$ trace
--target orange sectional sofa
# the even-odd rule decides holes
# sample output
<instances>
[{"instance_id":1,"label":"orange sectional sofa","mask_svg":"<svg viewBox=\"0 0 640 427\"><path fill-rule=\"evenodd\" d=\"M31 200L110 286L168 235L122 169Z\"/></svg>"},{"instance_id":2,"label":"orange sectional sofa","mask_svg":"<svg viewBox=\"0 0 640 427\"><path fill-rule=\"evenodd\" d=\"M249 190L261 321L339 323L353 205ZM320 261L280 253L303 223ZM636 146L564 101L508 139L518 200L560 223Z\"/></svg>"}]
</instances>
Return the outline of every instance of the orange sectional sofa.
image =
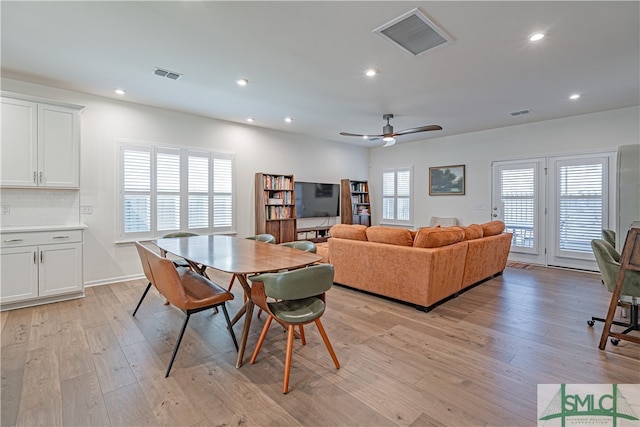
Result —
<instances>
[{"instance_id":1,"label":"orange sectional sofa","mask_svg":"<svg viewBox=\"0 0 640 427\"><path fill-rule=\"evenodd\" d=\"M337 224L331 228L328 243L328 257L335 270L334 282L351 287L416 305L419 309L428 311L436 304L463 291L467 288L501 273L505 269L513 235L504 232L504 222L494 221L485 224L475 224L465 227L447 227L425 228L415 231L392 227Z\"/></svg>"}]
</instances>

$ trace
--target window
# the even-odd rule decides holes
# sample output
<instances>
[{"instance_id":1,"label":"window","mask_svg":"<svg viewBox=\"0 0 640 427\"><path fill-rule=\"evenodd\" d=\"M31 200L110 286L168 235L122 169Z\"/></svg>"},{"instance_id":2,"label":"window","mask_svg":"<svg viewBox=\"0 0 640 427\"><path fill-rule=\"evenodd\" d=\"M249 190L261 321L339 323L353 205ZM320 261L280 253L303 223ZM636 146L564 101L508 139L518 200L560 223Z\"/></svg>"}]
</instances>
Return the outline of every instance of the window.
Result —
<instances>
[{"instance_id":1,"label":"window","mask_svg":"<svg viewBox=\"0 0 640 427\"><path fill-rule=\"evenodd\" d=\"M382 211L382 218L383 222L407 225L412 222L412 168L399 168L397 169L388 169L383 172L383 177L382 200L383 204Z\"/></svg>"},{"instance_id":2,"label":"window","mask_svg":"<svg viewBox=\"0 0 640 427\"><path fill-rule=\"evenodd\" d=\"M562 160L557 162L557 177L558 235L558 250L565 251L592 253L591 240L601 238L601 231L605 223L603 213L606 200L604 198L605 174L605 159L580 159L578 160Z\"/></svg>"},{"instance_id":3,"label":"window","mask_svg":"<svg viewBox=\"0 0 640 427\"><path fill-rule=\"evenodd\" d=\"M183 148L121 142L119 153L119 240L125 241L143 238L155 238L171 232L182 230L208 234L233 230L233 155L203 151L191 151Z\"/></svg>"}]
</instances>

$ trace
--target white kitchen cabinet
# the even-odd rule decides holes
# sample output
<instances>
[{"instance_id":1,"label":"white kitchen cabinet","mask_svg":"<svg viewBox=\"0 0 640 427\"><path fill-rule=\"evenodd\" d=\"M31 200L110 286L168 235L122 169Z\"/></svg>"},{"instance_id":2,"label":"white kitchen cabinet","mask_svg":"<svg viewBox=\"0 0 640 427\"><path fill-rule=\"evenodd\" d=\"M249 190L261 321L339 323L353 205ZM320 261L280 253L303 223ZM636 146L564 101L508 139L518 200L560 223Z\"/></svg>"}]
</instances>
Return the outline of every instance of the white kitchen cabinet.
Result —
<instances>
[{"instance_id":1,"label":"white kitchen cabinet","mask_svg":"<svg viewBox=\"0 0 640 427\"><path fill-rule=\"evenodd\" d=\"M62 229L53 231L15 232L3 232L1 236L0 262L1 266L0 303L2 309L15 308L83 296L82 245L82 229Z\"/></svg>"},{"instance_id":2,"label":"white kitchen cabinet","mask_svg":"<svg viewBox=\"0 0 640 427\"><path fill-rule=\"evenodd\" d=\"M1 146L2 156L0 174L0 186L22 188L31 187L70 188L79 188L80 132L80 106L60 105L37 102L32 99L23 99L8 97L1 97L2 117Z\"/></svg>"}]
</instances>

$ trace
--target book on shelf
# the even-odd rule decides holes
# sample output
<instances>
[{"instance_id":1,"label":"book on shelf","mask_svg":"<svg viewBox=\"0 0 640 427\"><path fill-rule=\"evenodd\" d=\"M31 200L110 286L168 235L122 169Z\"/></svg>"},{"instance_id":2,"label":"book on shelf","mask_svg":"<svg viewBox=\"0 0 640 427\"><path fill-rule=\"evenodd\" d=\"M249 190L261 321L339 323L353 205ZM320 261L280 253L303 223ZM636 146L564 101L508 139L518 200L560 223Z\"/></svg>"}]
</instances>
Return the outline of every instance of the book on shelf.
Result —
<instances>
[{"instance_id":1,"label":"book on shelf","mask_svg":"<svg viewBox=\"0 0 640 427\"><path fill-rule=\"evenodd\" d=\"M291 177L286 176L264 175L264 188L271 190L293 190L292 181Z\"/></svg>"}]
</instances>

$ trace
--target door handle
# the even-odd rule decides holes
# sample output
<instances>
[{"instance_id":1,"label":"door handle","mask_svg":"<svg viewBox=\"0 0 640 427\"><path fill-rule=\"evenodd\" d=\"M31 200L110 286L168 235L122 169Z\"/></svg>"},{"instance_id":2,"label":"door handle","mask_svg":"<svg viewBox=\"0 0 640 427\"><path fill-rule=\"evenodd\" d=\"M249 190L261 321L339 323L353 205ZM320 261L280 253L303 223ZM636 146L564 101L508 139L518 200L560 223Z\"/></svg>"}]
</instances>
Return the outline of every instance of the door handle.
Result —
<instances>
[{"instance_id":1,"label":"door handle","mask_svg":"<svg viewBox=\"0 0 640 427\"><path fill-rule=\"evenodd\" d=\"M494 217L498 217L499 216L495 213L491 215Z\"/></svg>"},{"instance_id":2,"label":"door handle","mask_svg":"<svg viewBox=\"0 0 640 427\"><path fill-rule=\"evenodd\" d=\"M22 239L12 239L6 240L5 238L4 243L14 243L21 242L24 240Z\"/></svg>"}]
</instances>

